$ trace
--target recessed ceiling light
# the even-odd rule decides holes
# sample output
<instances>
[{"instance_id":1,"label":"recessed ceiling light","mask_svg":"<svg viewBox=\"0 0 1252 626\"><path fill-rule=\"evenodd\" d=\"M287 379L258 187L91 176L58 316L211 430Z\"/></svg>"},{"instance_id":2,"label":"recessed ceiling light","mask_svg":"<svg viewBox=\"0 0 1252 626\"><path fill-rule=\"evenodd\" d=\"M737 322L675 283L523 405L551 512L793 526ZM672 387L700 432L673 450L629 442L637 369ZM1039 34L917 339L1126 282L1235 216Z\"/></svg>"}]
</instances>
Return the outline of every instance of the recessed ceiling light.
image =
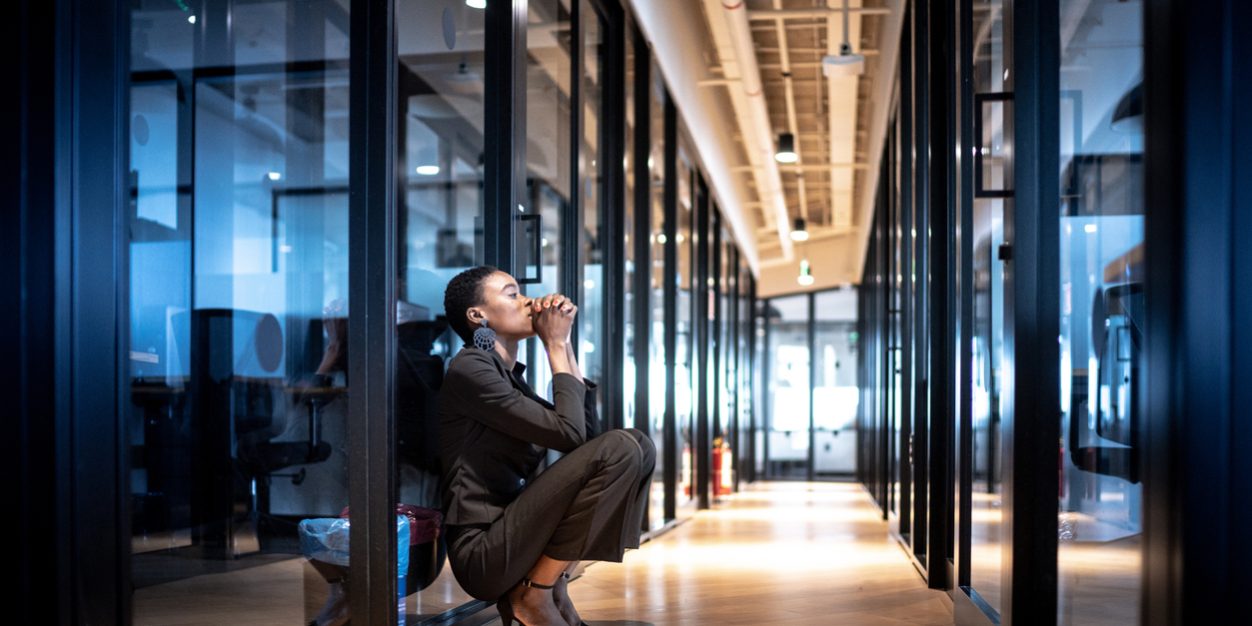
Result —
<instances>
[{"instance_id":1,"label":"recessed ceiling light","mask_svg":"<svg viewBox=\"0 0 1252 626\"><path fill-rule=\"evenodd\" d=\"M440 167L437 165L431 165L420 165L416 167L416 171L419 175L430 176L437 175L440 171Z\"/></svg>"}]
</instances>

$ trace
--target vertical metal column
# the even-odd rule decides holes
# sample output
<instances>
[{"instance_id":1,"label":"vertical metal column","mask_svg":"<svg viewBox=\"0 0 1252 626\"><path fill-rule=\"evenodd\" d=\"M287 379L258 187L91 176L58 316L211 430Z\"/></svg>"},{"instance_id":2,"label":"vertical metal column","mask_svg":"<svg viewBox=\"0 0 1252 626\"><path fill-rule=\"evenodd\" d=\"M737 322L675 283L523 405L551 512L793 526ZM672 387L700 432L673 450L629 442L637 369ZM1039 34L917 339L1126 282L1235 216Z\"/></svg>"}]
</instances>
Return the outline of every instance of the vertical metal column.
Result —
<instances>
[{"instance_id":1,"label":"vertical metal column","mask_svg":"<svg viewBox=\"0 0 1252 626\"><path fill-rule=\"evenodd\" d=\"M816 352L816 319L815 293L810 292L806 294L807 317L806 322L806 344L809 360L808 375L807 429L808 435L806 480L811 481L815 480L815 436L816 432L815 423L814 391L817 380L816 368L814 366L814 356Z\"/></svg>"},{"instance_id":2,"label":"vertical metal column","mask_svg":"<svg viewBox=\"0 0 1252 626\"><path fill-rule=\"evenodd\" d=\"M605 315L602 340L605 360L604 379L612 382L604 388L605 428L623 428L625 421L624 408L623 377L625 353L624 334L626 285L625 280L625 203L631 200L625 198L624 167L626 121L624 40L626 36L623 11L617 3L597 3L597 10L592 10L592 19L602 19L601 28L605 65L601 74L602 88L599 161L602 174L598 193L605 283L602 287Z\"/></svg>"},{"instance_id":3,"label":"vertical metal column","mask_svg":"<svg viewBox=\"0 0 1252 626\"><path fill-rule=\"evenodd\" d=\"M1040 443L1058 438L1059 389L1057 367L1059 360L1059 265L1055 262L1059 240L1059 186L1057 180L1059 149L1058 117L1059 11L1054 0L1018 0L1006 4L1006 54L1012 61L1007 89L1015 92L1013 122L1005 137L1012 147L1014 199L1006 205L1004 222L1005 334L1003 347L1005 387L1002 392L1004 492L1004 552L1002 616L1012 623L1025 623L1057 615L1056 532L1057 508L1057 447Z\"/></svg>"},{"instance_id":4,"label":"vertical metal column","mask_svg":"<svg viewBox=\"0 0 1252 626\"><path fill-rule=\"evenodd\" d=\"M710 249L710 204L708 189L702 174L696 173L696 184L695 223L692 234L696 241L694 260L695 272L691 286L691 297L695 304L692 323L694 340L693 352L697 366L696 388L691 395L697 399L695 434L693 442L694 474L693 486L697 495L697 505L699 509L707 509L710 505L709 487L711 478L710 465L711 450L709 397L710 365L709 352L711 323L709 317L708 295L711 290L708 284Z\"/></svg>"},{"instance_id":5,"label":"vertical metal column","mask_svg":"<svg viewBox=\"0 0 1252 626\"><path fill-rule=\"evenodd\" d=\"M353 537L350 548L351 577L350 602L355 619L375 625L397 624L397 554L395 513L393 375L395 338L396 256L394 155L396 100L395 2L354 0L351 7L350 111L349 292L351 311L349 318L349 375L350 381L348 439L349 465L349 503L353 513Z\"/></svg>"},{"instance_id":6,"label":"vertical metal column","mask_svg":"<svg viewBox=\"0 0 1252 626\"><path fill-rule=\"evenodd\" d=\"M484 136L492 139L486 143L484 155L484 223L483 228L484 262L510 273L516 273L514 254L514 223L517 212L527 201L525 183L527 179L525 146L527 31L528 0L510 0L488 3L485 16L486 45L485 58L485 83L491 86L484 94Z\"/></svg>"},{"instance_id":7,"label":"vertical metal column","mask_svg":"<svg viewBox=\"0 0 1252 626\"><path fill-rule=\"evenodd\" d=\"M677 110L667 91L664 94L664 186L663 190L664 206L664 257L663 285L665 296L664 325L666 397L664 425L665 467L664 473L665 487L665 519L670 520L676 519L679 457L678 443L676 395L677 299L678 292L677 205L678 182L677 177Z\"/></svg>"}]
</instances>

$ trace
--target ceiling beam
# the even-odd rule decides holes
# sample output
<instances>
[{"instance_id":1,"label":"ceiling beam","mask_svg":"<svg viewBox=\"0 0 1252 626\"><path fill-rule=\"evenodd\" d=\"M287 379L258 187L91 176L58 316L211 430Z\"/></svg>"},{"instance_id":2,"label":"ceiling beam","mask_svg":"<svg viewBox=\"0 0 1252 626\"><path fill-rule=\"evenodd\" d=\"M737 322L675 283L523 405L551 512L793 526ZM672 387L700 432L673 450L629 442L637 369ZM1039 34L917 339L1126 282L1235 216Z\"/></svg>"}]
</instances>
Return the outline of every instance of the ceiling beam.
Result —
<instances>
[{"instance_id":1,"label":"ceiling beam","mask_svg":"<svg viewBox=\"0 0 1252 626\"><path fill-rule=\"evenodd\" d=\"M748 20L753 21L799 19L825 19L833 13L842 14L842 9L818 8L811 9L768 9L748 11ZM849 7L847 12L865 15L889 15L891 11L887 8Z\"/></svg>"}]
</instances>

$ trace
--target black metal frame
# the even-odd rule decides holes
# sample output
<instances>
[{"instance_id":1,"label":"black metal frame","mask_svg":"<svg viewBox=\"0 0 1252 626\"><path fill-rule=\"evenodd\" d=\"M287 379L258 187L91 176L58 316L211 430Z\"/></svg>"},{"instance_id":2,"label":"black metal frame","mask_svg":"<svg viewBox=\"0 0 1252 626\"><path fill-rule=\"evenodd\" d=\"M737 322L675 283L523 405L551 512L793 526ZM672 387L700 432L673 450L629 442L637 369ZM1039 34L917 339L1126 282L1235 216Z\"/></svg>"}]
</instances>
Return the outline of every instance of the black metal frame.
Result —
<instances>
[{"instance_id":1,"label":"black metal frame","mask_svg":"<svg viewBox=\"0 0 1252 626\"><path fill-rule=\"evenodd\" d=\"M693 486L696 496L698 509L708 509L711 503L710 492L710 411L708 393L710 386L710 356L709 352L711 323L707 297L710 272L710 245L711 203L707 186L697 164L693 163L694 190L695 196L692 235L695 240L693 260L694 274L690 287L693 308L692 319L694 366L696 370L696 381L691 396L696 399L695 426L693 436Z\"/></svg>"},{"instance_id":2,"label":"black metal frame","mask_svg":"<svg viewBox=\"0 0 1252 626\"><path fill-rule=\"evenodd\" d=\"M396 68L395 3L358 0L351 6L351 40L355 43L350 62L349 235L349 298L359 306L348 322L350 351L348 369L354 391L348 397L351 419L348 426L349 505L354 512L354 536L363 532L365 540L350 542L350 574L354 582L349 591L353 615L370 623L397 624L396 538L394 514L394 418L393 401L396 247L394 157Z\"/></svg>"},{"instance_id":3,"label":"black metal frame","mask_svg":"<svg viewBox=\"0 0 1252 626\"><path fill-rule=\"evenodd\" d=\"M927 365L929 372L929 435L928 500L930 504L926 566L929 587L937 589L950 589L953 578L951 554L953 529L952 459L953 413L955 392L953 323L956 286L952 271L955 222L955 166L953 162L955 121L950 112L956 91L952 78L952 39L956 16L954 2L941 2L929 16L928 30L929 38L927 72L928 90L930 94L928 128L930 164L928 226L925 231L928 244L928 291L930 300L929 347Z\"/></svg>"},{"instance_id":4,"label":"black metal frame","mask_svg":"<svg viewBox=\"0 0 1252 626\"><path fill-rule=\"evenodd\" d=\"M1252 200L1243 182L1252 177L1252 153L1249 149L1250 43L1244 35L1252 24L1252 13L1246 3L1225 0L1197 7L1174 0L1145 4L1146 248L1146 300L1148 304L1147 382L1141 389L1147 411L1144 456L1144 587L1142 610L1144 624L1184 624L1218 621L1243 609L1242 595L1252 581L1246 566L1252 548L1246 531L1252 517L1245 493L1252 462L1241 453L1252 441L1240 410L1252 402L1248 379L1252 341L1241 329L1252 316L1249 300L1252 260L1244 244L1252 233Z\"/></svg>"},{"instance_id":5,"label":"black metal frame","mask_svg":"<svg viewBox=\"0 0 1252 626\"><path fill-rule=\"evenodd\" d=\"M678 455L678 434L676 396L677 301L678 285L674 278L674 270L678 265L677 232L678 172L677 162L678 124L677 110L667 90L664 105L664 186L663 191L664 213L664 284L665 302L664 307L666 378L666 404L664 422L664 442L666 465L664 470L665 492L664 516L667 521L677 519L678 464L682 461Z\"/></svg>"},{"instance_id":6,"label":"black metal frame","mask_svg":"<svg viewBox=\"0 0 1252 626\"><path fill-rule=\"evenodd\" d=\"M1014 95L1010 90L1005 92L979 93L973 95L973 101L974 149L972 158L975 172L973 180L975 197L980 198L989 198L1012 199L1014 195L1014 190L1011 186L1003 189L987 189L983 187L983 160L982 147L984 139L982 119L982 112L987 102L1013 103ZM1006 113L1006 122L1010 116Z\"/></svg>"},{"instance_id":7,"label":"black metal frame","mask_svg":"<svg viewBox=\"0 0 1252 626\"><path fill-rule=\"evenodd\" d=\"M968 623L972 616L987 623L985 613L971 600L971 563L973 442L972 401L973 359L974 316L973 235L973 206L976 170L972 165L975 140L973 128L978 110L974 107L973 38L973 0L957 0L955 60L957 93L955 101L959 148L954 169L955 220L954 241L956 318L953 327L957 364L954 415L953 457L955 461L954 473L949 482L953 492L954 560L954 576L950 593L958 623Z\"/></svg>"},{"instance_id":8,"label":"black metal frame","mask_svg":"<svg viewBox=\"0 0 1252 626\"><path fill-rule=\"evenodd\" d=\"M1004 16L1013 38L1007 44L1013 67L1007 88L1015 94L1013 124L1007 140L1013 147L1013 205L1005 210L1004 239L1012 251L1005 263L1005 314L1004 361L1011 370L1003 396L1012 400L1002 404L1004 452L1004 532L1012 555L1002 571L1002 614L1017 622L1033 616L1055 616L1057 608L1056 541L1057 500L1055 475L1036 469L1055 466L1056 449L1039 443L1057 438L1057 409L1060 405L1059 384L1040 384L1056 378L1055 364L1059 362L1059 266L1055 263L1059 242L1059 187L1056 179L1059 155L1058 117L1059 11L1056 2L1045 0L1016 0Z\"/></svg>"},{"instance_id":9,"label":"black metal frame","mask_svg":"<svg viewBox=\"0 0 1252 626\"><path fill-rule=\"evenodd\" d=\"M525 205L528 197L525 186L527 175L525 158L516 157L525 153L527 26L528 0L488 3L485 16L486 41L495 45L486 45L485 60L485 82L496 87L486 91L484 105L484 136L492 138L484 152L484 262L511 273L515 272L513 225L514 208Z\"/></svg>"},{"instance_id":10,"label":"black metal frame","mask_svg":"<svg viewBox=\"0 0 1252 626\"><path fill-rule=\"evenodd\" d=\"M17 488L18 580L14 598L42 598L55 593L56 603L16 601L11 621L27 623L120 623L130 619L129 519L126 429L121 421L128 320L117 286L127 284L125 247L116 245L127 216L125 164L128 160L128 6L67 0L50 4L22 3L3 31L8 58L17 60L18 95L7 100L2 131L12 166L3 175L12 199L0 220L8 259L0 278L11 293L20 294L2 314L4 342L14 353L3 368L19 413L4 438L5 467ZM91 524L77 522L90 515Z\"/></svg>"},{"instance_id":11,"label":"black metal frame","mask_svg":"<svg viewBox=\"0 0 1252 626\"><path fill-rule=\"evenodd\" d=\"M625 349L623 341L625 313L625 218L625 174L623 160L618 155L625 155L626 112L625 107L625 41L624 12L619 4L602 0L593 0L596 12L604 25L602 29L605 65L602 77L602 122L600 126L600 170L602 174L599 197L604 228L602 244L605 248L604 275L604 329L605 379L613 382L604 390L605 428L622 428L625 423L623 390Z\"/></svg>"}]
</instances>

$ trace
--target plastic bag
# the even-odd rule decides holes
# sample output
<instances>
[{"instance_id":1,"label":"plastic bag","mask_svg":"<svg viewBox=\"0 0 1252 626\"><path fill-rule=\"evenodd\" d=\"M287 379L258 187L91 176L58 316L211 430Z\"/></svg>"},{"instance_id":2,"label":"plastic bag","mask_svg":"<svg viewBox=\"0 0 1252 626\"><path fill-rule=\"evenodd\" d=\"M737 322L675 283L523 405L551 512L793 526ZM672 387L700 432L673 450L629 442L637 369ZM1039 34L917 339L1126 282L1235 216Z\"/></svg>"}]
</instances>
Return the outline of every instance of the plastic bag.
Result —
<instances>
[{"instance_id":1,"label":"plastic bag","mask_svg":"<svg viewBox=\"0 0 1252 626\"><path fill-rule=\"evenodd\" d=\"M345 567L349 565L349 550L350 520L345 518L312 518L303 520L299 524L299 530L301 553L307 558ZM398 574L404 576L409 564L410 522L406 515L396 515L397 545L401 548L397 550Z\"/></svg>"}]
</instances>

